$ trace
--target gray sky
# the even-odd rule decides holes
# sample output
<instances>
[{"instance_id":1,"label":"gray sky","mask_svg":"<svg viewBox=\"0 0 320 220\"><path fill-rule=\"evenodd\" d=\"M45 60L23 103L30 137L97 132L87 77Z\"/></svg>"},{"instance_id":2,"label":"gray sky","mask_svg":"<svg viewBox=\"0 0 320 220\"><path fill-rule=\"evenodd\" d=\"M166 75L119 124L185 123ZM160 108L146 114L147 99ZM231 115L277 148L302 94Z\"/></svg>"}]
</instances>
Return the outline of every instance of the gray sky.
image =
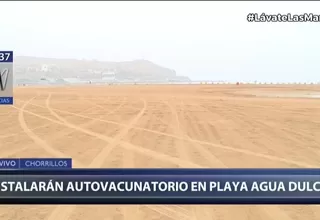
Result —
<instances>
[{"instance_id":1,"label":"gray sky","mask_svg":"<svg viewBox=\"0 0 320 220\"><path fill-rule=\"evenodd\" d=\"M112 61L122 61L138 59L147 59L160 65L174 69L181 75L187 75L193 79L232 80L289 81L320 81L320 23L249 23L246 18L248 13L260 13L264 12L268 14L279 13L311 13L320 14L320 2L185 2L89 2L0 2L1 13L0 26L0 50L14 50L16 55L25 55L63 58L94 59Z\"/></svg>"}]
</instances>

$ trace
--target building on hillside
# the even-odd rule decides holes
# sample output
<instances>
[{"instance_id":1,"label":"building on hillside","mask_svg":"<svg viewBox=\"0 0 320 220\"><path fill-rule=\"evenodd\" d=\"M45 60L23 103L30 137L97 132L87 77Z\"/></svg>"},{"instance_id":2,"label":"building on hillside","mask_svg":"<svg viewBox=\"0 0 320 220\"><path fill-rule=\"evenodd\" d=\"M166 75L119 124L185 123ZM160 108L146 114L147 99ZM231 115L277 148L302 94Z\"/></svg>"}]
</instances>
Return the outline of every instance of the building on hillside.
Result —
<instances>
[{"instance_id":1,"label":"building on hillside","mask_svg":"<svg viewBox=\"0 0 320 220\"><path fill-rule=\"evenodd\" d=\"M37 65L30 65L26 67L26 71L27 73L32 72L37 72L41 69L40 68L39 69Z\"/></svg>"},{"instance_id":2,"label":"building on hillside","mask_svg":"<svg viewBox=\"0 0 320 220\"><path fill-rule=\"evenodd\" d=\"M42 64L40 70L42 72L60 72L60 67L57 67L59 66L52 64L54 65Z\"/></svg>"},{"instance_id":3,"label":"building on hillside","mask_svg":"<svg viewBox=\"0 0 320 220\"><path fill-rule=\"evenodd\" d=\"M102 70L98 69L88 69L87 72L91 74L101 74L104 72Z\"/></svg>"},{"instance_id":4,"label":"building on hillside","mask_svg":"<svg viewBox=\"0 0 320 220\"><path fill-rule=\"evenodd\" d=\"M44 72L48 72L49 70L49 66L47 64L43 64L41 67L41 71Z\"/></svg>"},{"instance_id":5,"label":"building on hillside","mask_svg":"<svg viewBox=\"0 0 320 220\"><path fill-rule=\"evenodd\" d=\"M107 71L103 71L101 74L101 79L104 81L115 81L116 79L116 74L114 70L105 70Z\"/></svg>"}]
</instances>

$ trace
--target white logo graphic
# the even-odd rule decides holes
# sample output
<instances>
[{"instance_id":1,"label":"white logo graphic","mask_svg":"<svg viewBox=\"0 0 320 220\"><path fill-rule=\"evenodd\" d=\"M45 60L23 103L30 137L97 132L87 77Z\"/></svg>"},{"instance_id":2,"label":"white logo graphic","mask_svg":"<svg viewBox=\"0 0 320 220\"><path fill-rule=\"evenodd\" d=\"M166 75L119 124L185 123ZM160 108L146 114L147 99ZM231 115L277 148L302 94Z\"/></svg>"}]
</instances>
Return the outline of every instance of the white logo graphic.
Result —
<instances>
[{"instance_id":1,"label":"white logo graphic","mask_svg":"<svg viewBox=\"0 0 320 220\"><path fill-rule=\"evenodd\" d=\"M6 89L9 73L9 69L7 68L6 68L1 71L0 69L0 87L1 91L4 91Z\"/></svg>"}]
</instances>

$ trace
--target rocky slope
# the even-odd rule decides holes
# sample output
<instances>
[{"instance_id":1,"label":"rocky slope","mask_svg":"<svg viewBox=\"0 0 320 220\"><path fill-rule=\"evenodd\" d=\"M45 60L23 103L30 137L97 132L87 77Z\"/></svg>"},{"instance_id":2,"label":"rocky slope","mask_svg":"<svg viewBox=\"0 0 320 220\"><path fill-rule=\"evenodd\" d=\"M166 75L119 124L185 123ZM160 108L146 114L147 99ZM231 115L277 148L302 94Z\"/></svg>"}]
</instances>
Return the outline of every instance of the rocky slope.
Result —
<instances>
[{"instance_id":1,"label":"rocky slope","mask_svg":"<svg viewBox=\"0 0 320 220\"><path fill-rule=\"evenodd\" d=\"M163 67L146 60L139 60L123 62L106 62L91 60L62 59L44 58L22 56L17 56L14 61L15 65L15 78L37 78L45 76L45 77L62 78L73 77L91 79L97 79L101 78L101 74L108 72L114 72L119 79L132 79L163 80L171 80L183 78L189 80L185 77L177 76L175 71L171 69ZM43 68L47 66L47 71Z\"/></svg>"}]
</instances>

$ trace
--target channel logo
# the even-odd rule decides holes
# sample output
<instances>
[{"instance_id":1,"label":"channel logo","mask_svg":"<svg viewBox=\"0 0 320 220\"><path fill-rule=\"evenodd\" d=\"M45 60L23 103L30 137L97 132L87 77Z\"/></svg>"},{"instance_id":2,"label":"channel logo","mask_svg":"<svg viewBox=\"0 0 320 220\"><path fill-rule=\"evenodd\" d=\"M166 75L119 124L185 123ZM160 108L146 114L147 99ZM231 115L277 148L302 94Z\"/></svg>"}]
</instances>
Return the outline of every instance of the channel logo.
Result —
<instances>
[{"instance_id":1,"label":"channel logo","mask_svg":"<svg viewBox=\"0 0 320 220\"><path fill-rule=\"evenodd\" d=\"M13 103L13 51L0 51L0 105L12 105Z\"/></svg>"},{"instance_id":2,"label":"channel logo","mask_svg":"<svg viewBox=\"0 0 320 220\"><path fill-rule=\"evenodd\" d=\"M6 69L0 70L0 87L1 91L5 91L7 85L9 72L10 72L8 68L4 68Z\"/></svg>"}]
</instances>

